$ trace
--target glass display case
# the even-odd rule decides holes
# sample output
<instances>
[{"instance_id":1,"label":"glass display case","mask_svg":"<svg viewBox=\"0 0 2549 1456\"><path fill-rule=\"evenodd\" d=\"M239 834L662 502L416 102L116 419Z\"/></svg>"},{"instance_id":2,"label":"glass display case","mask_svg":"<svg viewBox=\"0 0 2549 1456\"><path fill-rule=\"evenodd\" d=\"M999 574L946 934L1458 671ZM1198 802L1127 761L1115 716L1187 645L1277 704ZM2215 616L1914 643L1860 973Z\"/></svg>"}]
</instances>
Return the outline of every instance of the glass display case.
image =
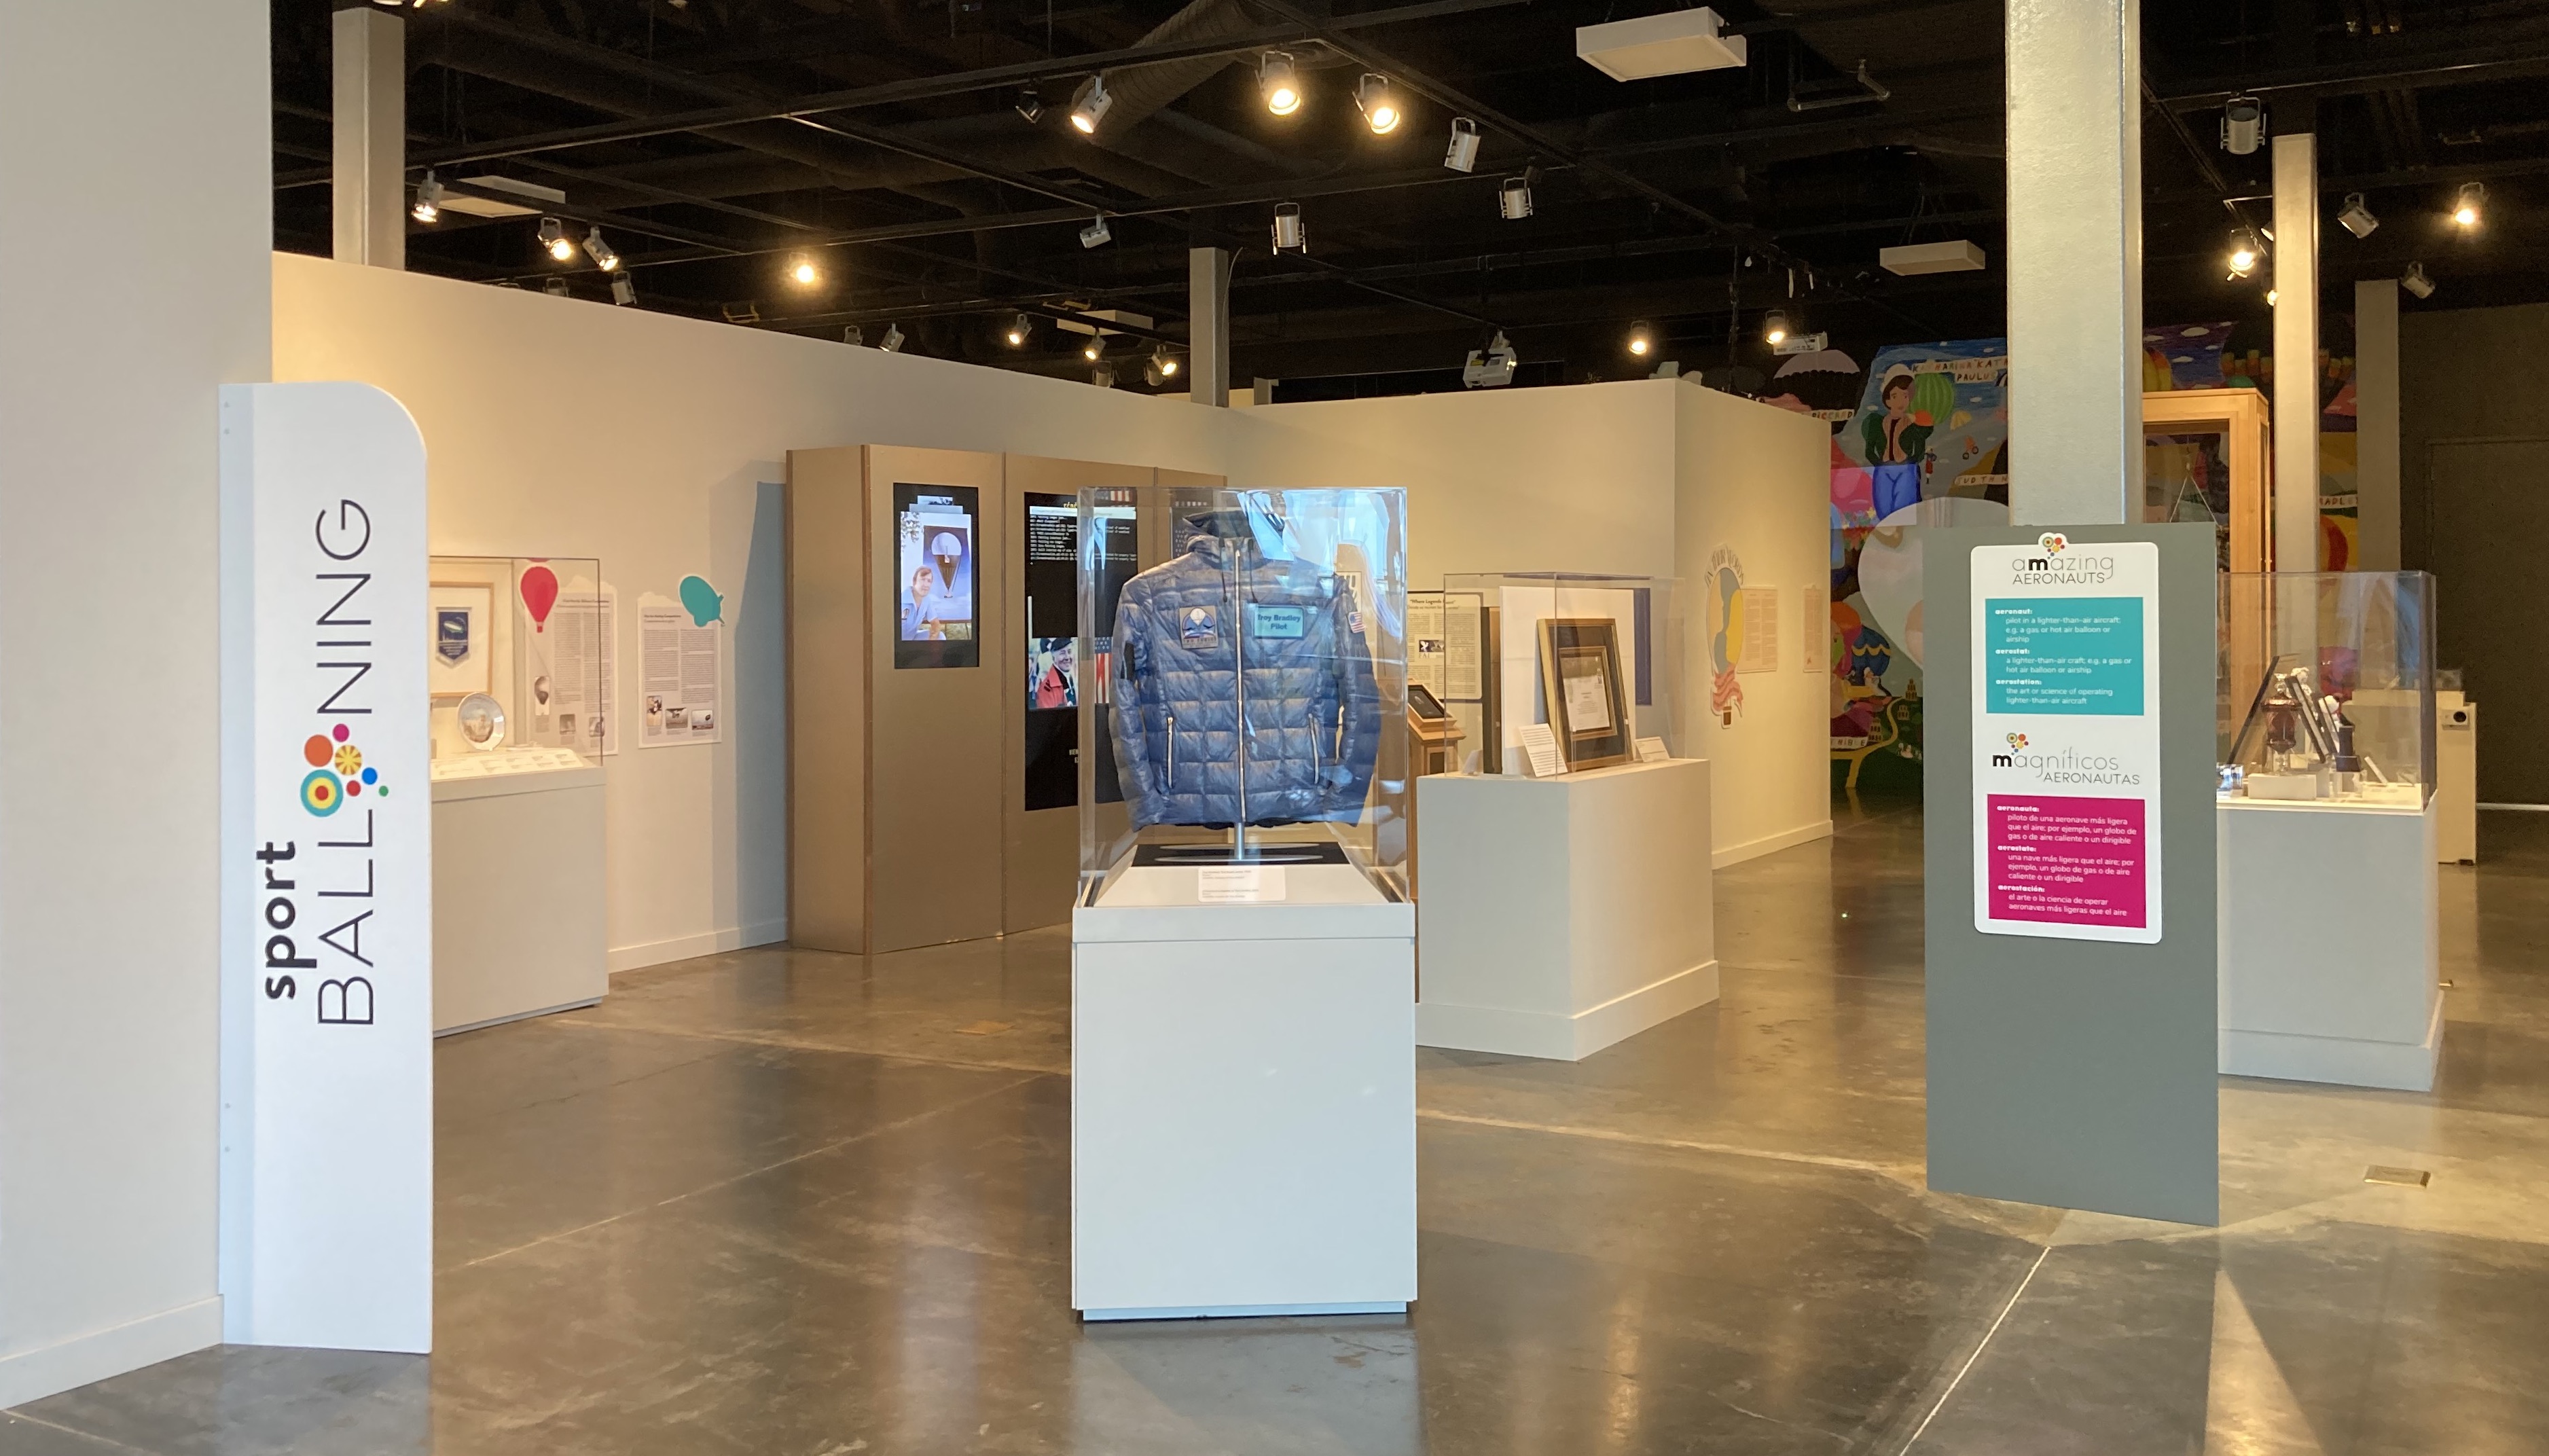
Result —
<instances>
[{"instance_id":1,"label":"glass display case","mask_svg":"<svg viewBox=\"0 0 2549 1456\"><path fill-rule=\"evenodd\" d=\"M2219 693L2218 707L2221 793L2224 797L2422 811L2436 780L2433 580L2427 573L2233 573L2221 577Z\"/></svg>"},{"instance_id":2,"label":"glass display case","mask_svg":"<svg viewBox=\"0 0 2549 1456\"><path fill-rule=\"evenodd\" d=\"M1396 490L1253 490L1177 487L1087 489L1079 495L1080 617L1076 659L1080 720L1081 904L1380 903L1403 899L1409 782L1404 493Z\"/></svg>"},{"instance_id":3,"label":"glass display case","mask_svg":"<svg viewBox=\"0 0 2549 1456\"><path fill-rule=\"evenodd\" d=\"M1675 581L1652 577L1546 572L1447 575L1442 594L1444 634L1438 696L1454 711L1473 747L1465 766L1470 772L1519 775L1529 773L1523 730L1549 724L1562 763L1570 771L1633 761L1638 738L1660 738L1671 752L1681 749L1680 725L1675 721L1683 657L1682 625ZM1730 674L1776 670L1800 655L1795 632L1817 630L1814 624L1781 620L1781 592L1731 588L1726 622Z\"/></svg>"},{"instance_id":4,"label":"glass display case","mask_svg":"<svg viewBox=\"0 0 2549 1456\"><path fill-rule=\"evenodd\" d=\"M427 637L432 774L437 780L589 766L616 747L610 682L612 625L599 561L592 558L431 557Z\"/></svg>"}]
</instances>

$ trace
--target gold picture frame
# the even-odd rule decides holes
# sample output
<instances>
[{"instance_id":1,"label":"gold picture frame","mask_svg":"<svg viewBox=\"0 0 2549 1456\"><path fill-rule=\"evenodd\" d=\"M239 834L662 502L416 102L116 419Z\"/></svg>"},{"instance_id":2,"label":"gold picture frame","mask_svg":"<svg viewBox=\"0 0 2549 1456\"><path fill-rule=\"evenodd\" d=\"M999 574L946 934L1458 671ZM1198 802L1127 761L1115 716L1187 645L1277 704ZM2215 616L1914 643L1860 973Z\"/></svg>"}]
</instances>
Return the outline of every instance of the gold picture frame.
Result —
<instances>
[{"instance_id":1,"label":"gold picture frame","mask_svg":"<svg viewBox=\"0 0 2549 1456\"><path fill-rule=\"evenodd\" d=\"M1547 617L1538 622L1541 673L1548 719L1568 772L1627 764L1633 760L1635 724L1622 674L1617 622L1611 618Z\"/></svg>"}]
</instances>

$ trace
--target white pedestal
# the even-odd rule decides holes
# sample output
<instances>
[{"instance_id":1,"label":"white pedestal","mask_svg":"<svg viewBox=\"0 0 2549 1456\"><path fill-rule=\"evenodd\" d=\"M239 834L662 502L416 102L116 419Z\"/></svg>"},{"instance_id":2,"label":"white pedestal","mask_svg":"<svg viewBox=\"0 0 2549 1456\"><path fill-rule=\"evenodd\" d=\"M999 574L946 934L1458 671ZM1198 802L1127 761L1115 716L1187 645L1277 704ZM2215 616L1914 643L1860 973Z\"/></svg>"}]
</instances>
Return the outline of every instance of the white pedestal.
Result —
<instances>
[{"instance_id":1,"label":"white pedestal","mask_svg":"<svg viewBox=\"0 0 2549 1456\"><path fill-rule=\"evenodd\" d=\"M1132 869L1141 904L1080 906L1074 914L1073 1305L1088 1320L1398 1312L1416 1297L1415 1090L1412 1043L1413 908L1384 900L1356 869L1311 874L1296 865L1285 878L1325 903L1196 904L1193 869ZM1159 881L1183 876L1183 895L1164 895ZM1350 874L1360 894L1319 882Z\"/></svg>"},{"instance_id":2,"label":"white pedestal","mask_svg":"<svg viewBox=\"0 0 2549 1456\"><path fill-rule=\"evenodd\" d=\"M433 1026L437 1035L592 1004L608 992L604 864L605 771L567 750L538 750L548 761L582 767L535 768L528 755L493 754L437 764L433 784Z\"/></svg>"},{"instance_id":3,"label":"white pedestal","mask_svg":"<svg viewBox=\"0 0 2549 1456\"><path fill-rule=\"evenodd\" d=\"M2388 807L2223 799L2219 807L2220 1070L2230 1074L2416 1091L2431 1090L2443 1023L2438 968L2437 814L2434 805Z\"/></svg>"},{"instance_id":4,"label":"white pedestal","mask_svg":"<svg viewBox=\"0 0 2549 1456\"><path fill-rule=\"evenodd\" d=\"M1679 760L1584 772L1553 778L1431 774L1417 779L1425 858L1419 904L1421 958L1416 1040L1422 1045L1574 1060L1718 998L1719 972L1713 943L1708 762Z\"/></svg>"},{"instance_id":5,"label":"white pedestal","mask_svg":"<svg viewBox=\"0 0 2549 1456\"><path fill-rule=\"evenodd\" d=\"M2476 863L2476 766L2477 705L2459 691L2436 691L2436 760L2437 859L2443 863Z\"/></svg>"}]
</instances>

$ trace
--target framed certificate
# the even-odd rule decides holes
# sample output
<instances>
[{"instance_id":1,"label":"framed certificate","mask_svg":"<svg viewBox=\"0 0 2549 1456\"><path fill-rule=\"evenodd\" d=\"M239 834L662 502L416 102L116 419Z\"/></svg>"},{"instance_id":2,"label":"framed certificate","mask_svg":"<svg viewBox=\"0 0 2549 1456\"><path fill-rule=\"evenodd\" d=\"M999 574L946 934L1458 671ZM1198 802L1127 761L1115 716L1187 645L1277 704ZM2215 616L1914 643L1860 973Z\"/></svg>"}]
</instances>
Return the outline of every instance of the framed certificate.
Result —
<instances>
[{"instance_id":1,"label":"framed certificate","mask_svg":"<svg viewBox=\"0 0 2549 1456\"><path fill-rule=\"evenodd\" d=\"M1634 725L1622 677L1618 627L1615 619L1547 617L1539 621L1541 670L1547 717L1569 772L1629 763L1634 756Z\"/></svg>"},{"instance_id":2,"label":"framed certificate","mask_svg":"<svg viewBox=\"0 0 2549 1456\"><path fill-rule=\"evenodd\" d=\"M494 583L436 580L429 585L428 694L435 698L461 697L492 691L493 625L496 591Z\"/></svg>"}]
</instances>

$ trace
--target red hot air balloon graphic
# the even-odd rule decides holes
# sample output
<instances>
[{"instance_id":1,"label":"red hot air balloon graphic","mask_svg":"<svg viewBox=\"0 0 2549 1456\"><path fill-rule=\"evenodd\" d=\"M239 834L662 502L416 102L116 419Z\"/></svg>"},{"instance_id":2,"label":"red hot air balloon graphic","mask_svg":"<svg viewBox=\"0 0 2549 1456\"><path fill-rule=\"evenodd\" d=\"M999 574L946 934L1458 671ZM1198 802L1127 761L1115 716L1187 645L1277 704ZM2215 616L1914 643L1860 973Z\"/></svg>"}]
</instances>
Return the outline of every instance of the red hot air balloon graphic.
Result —
<instances>
[{"instance_id":1,"label":"red hot air balloon graphic","mask_svg":"<svg viewBox=\"0 0 2549 1456\"><path fill-rule=\"evenodd\" d=\"M535 633L544 632L545 620L559 595L559 585L552 571L544 565L535 565L523 570L519 580L519 593L533 620Z\"/></svg>"}]
</instances>

